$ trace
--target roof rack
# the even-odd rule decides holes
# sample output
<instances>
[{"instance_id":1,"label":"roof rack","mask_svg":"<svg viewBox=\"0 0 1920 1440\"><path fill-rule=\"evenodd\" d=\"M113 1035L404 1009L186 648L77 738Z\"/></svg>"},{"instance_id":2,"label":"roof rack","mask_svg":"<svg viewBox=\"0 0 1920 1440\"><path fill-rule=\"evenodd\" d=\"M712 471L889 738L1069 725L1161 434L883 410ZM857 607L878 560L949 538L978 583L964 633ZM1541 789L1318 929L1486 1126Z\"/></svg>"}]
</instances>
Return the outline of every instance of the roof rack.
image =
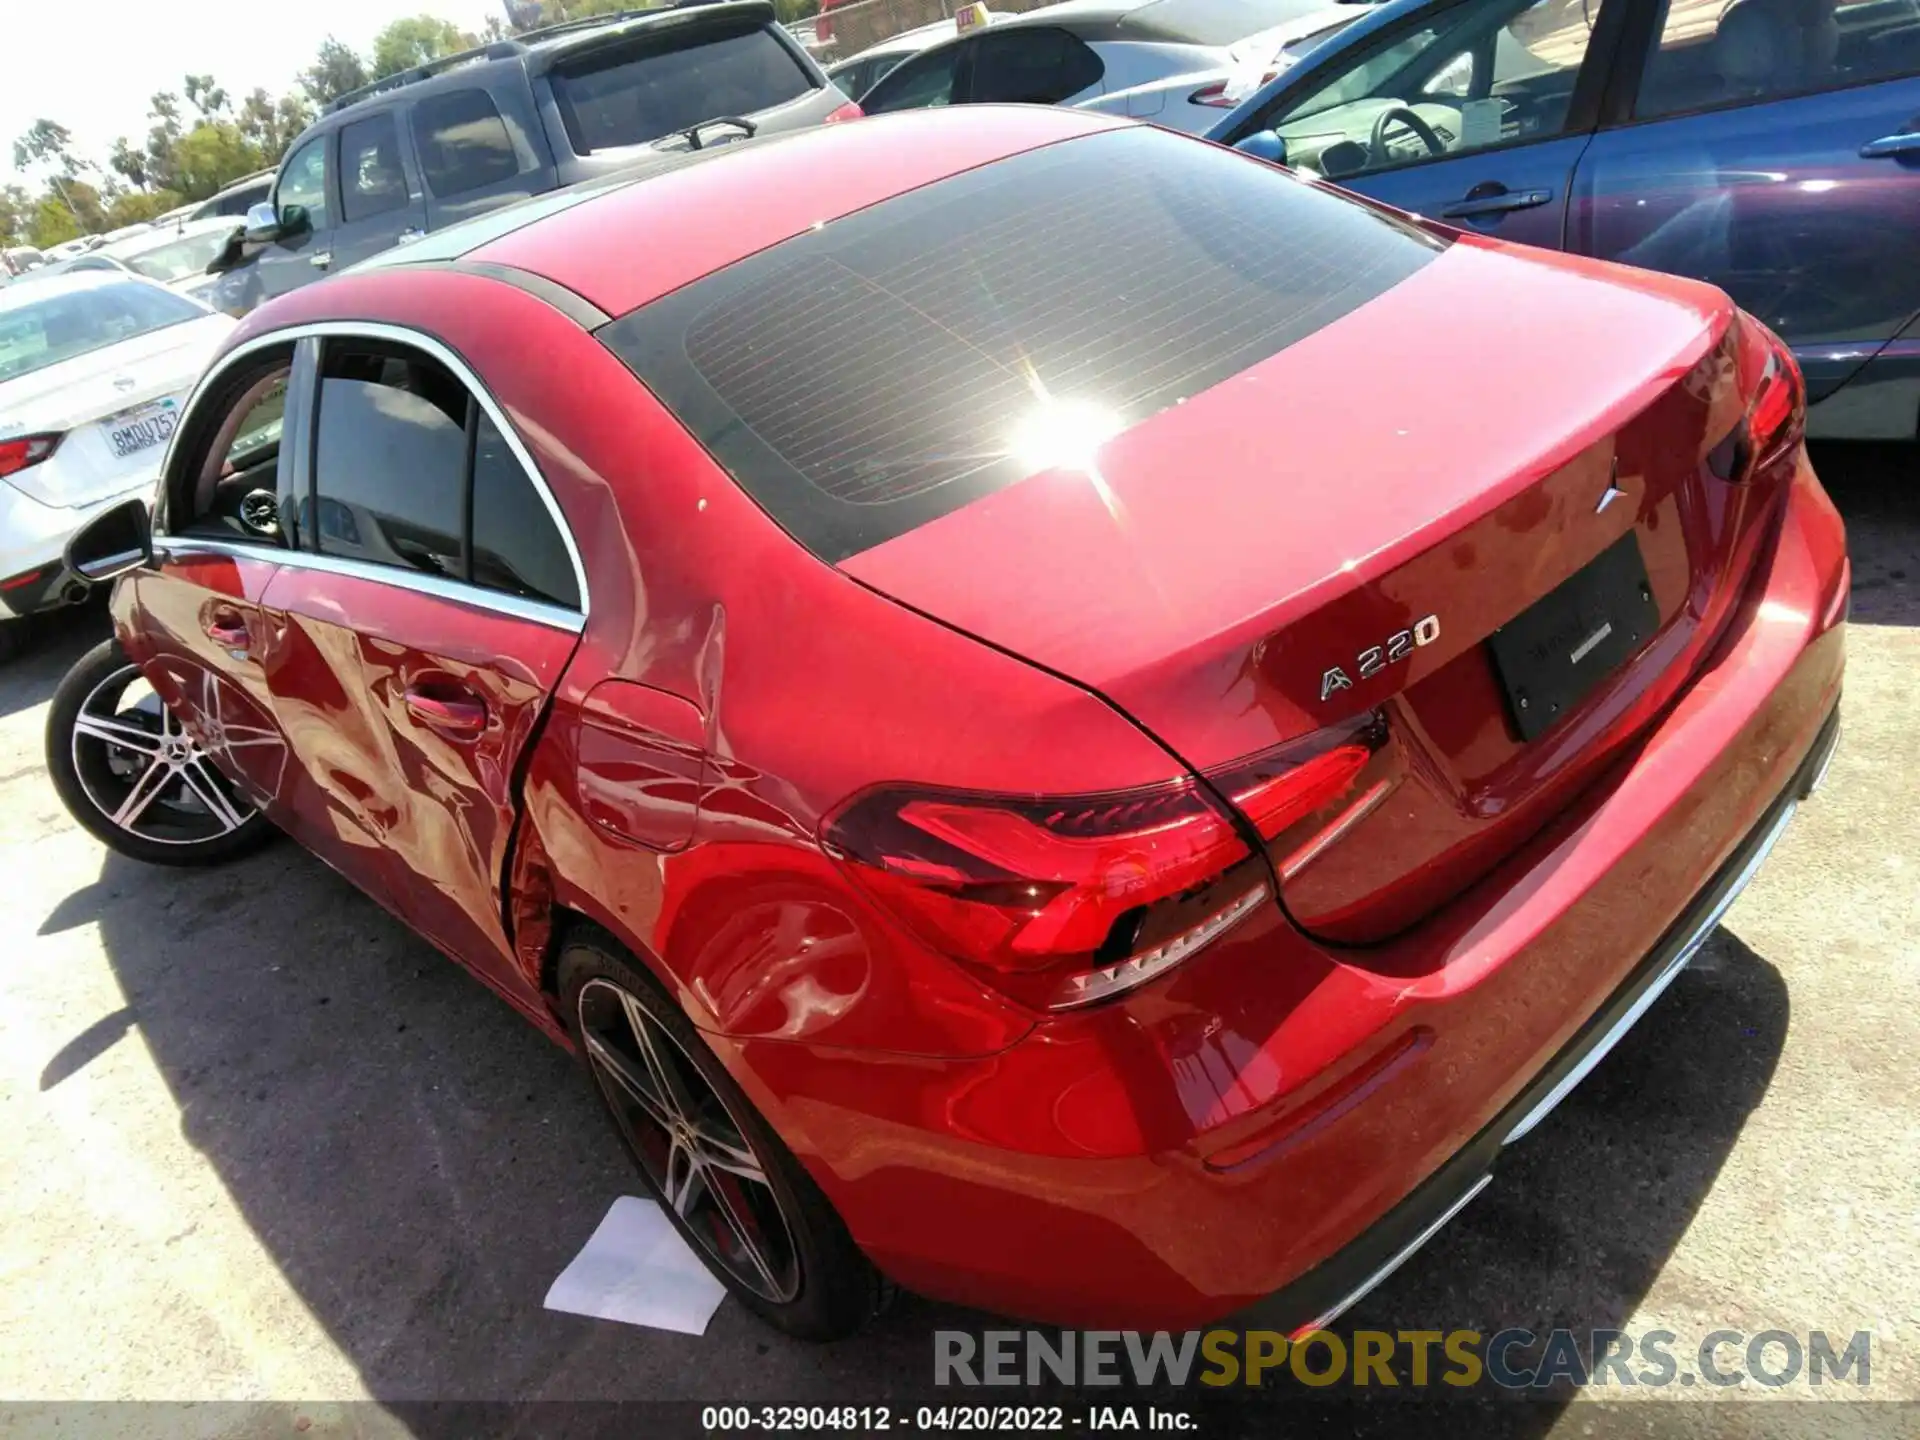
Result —
<instances>
[{"instance_id":1,"label":"roof rack","mask_svg":"<svg viewBox=\"0 0 1920 1440\"><path fill-rule=\"evenodd\" d=\"M530 53L532 48L529 43L572 32L605 26L663 12L677 6L667 4L582 17L536 28L518 35L438 58L422 65L404 70L336 97L325 106L322 113L330 115L374 96L431 78L461 66L485 60L505 59Z\"/></svg>"}]
</instances>

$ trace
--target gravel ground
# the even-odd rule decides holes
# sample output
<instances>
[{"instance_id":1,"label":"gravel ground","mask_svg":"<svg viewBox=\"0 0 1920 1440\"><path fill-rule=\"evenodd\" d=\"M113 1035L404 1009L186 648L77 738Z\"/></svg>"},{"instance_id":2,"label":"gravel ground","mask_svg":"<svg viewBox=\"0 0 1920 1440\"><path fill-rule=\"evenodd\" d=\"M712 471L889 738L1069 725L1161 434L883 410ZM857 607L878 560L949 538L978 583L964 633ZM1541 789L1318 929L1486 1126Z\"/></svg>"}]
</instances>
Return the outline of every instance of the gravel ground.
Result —
<instances>
[{"instance_id":1,"label":"gravel ground","mask_svg":"<svg viewBox=\"0 0 1920 1440\"><path fill-rule=\"evenodd\" d=\"M929 1397L932 1328L989 1322L909 1297L860 1340L822 1348L785 1342L729 1301L699 1339L544 1312L541 1297L616 1196L636 1186L566 1057L320 864L286 843L218 871L168 873L111 857L65 816L40 761L47 700L64 667L105 632L101 616L72 615L0 678L0 1315L0 1397L41 1402L164 1400L231 1402L187 1411L0 1405L0 1429L67 1433L466 1433L590 1428L596 1412L445 1412L413 1402L651 1400L917 1404ZM1845 736L1830 777L1696 964L1457 1222L1348 1318L1364 1328L1668 1328L1691 1343L1713 1329L1872 1332L1872 1398L1920 1402L1920 890L1920 774L1909 759L1920 635L1920 460L1898 451L1831 449L1815 457L1849 520L1856 567ZM1700 1388L1642 1391L1625 1406L1578 1399L1499 1408L1504 1428L1535 1434L1920 1433L1920 1408L1777 1404L1820 1394L1801 1381L1776 1390L1743 1385L1702 1404ZM1297 1388L1257 1392L1205 1409L1208 1432L1346 1431L1412 1410L1320 1403Z\"/></svg>"}]
</instances>

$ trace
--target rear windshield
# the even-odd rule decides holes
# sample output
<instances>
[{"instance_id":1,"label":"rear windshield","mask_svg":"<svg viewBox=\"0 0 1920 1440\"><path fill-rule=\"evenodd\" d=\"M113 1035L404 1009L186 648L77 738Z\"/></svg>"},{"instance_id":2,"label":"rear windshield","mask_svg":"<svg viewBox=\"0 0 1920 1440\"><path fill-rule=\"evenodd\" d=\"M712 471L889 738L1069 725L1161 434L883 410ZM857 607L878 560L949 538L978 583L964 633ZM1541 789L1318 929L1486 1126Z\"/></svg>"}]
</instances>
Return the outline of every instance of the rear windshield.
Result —
<instances>
[{"instance_id":1,"label":"rear windshield","mask_svg":"<svg viewBox=\"0 0 1920 1440\"><path fill-rule=\"evenodd\" d=\"M812 79L789 48L764 27L750 25L728 30L700 29L695 35L673 34L595 50L551 73L551 82L576 153L647 143L711 118L749 116L800 97L812 90Z\"/></svg>"},{"instance_id":2,"label":"rear windshield","mask_svg":"<svg viewBox=\"0 0 1920 1440\"><path fill-rule=\"evenodd\" d=\"M1004 487L1253 365L1354 310L1427 264L1443 243L1424 231L1228 151L1141 126L1047 146L907 193L760 252L624 316L598 333L773 518L822 558L837 562Z\"/></svg>"},{"instance_id":3,"label":"rear windshield","mask_svg":"<svg viewBox=\"0 0 1920 1440\"><path fill-rule=\"evenodd\" d=\"M0 382L11 380L143 334L207 315L208 310L178 295L144 283L128 281L57 294L0 308ZM32 286L23 286L14 294L23 297L32 293Z\"/></svg>"}]
</instances>

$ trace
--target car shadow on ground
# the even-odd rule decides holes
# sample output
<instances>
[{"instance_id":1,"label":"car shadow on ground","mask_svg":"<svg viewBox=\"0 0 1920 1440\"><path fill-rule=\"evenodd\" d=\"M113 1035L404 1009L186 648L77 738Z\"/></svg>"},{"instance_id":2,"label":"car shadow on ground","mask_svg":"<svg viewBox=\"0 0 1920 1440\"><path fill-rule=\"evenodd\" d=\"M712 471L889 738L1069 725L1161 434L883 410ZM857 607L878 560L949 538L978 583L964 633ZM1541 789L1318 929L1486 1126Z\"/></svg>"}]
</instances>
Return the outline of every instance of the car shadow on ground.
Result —
<instances>
[{"instance_id":1,"label":"car shadow on ground","mask_svg":"<svg viewBox=\"0 0 1920 1440\"><path fill-rule=\"evenodd\" d=\"M20 653L0 664L0 719L48 702L64 675L86 652L112 633L104 602L96 601L35 616Z\"/></svg>"},{"instance_id":2,"label":"car shadow on ground","mask_svg":"<svg viewBox=\"0 0 1920 1440\"><path fill-rule=\"evenodd\" d=\"M862 1337L826 1347L791 1343L729 1301L696 1338L543 1311L544 1293L619 1195L643 1193L572 1062L481 987L311 857L285 842L213 871L168 871L108 856L98 881L58 904L46 929L95 923L127 1004L50 1048L41 1088L57 1086L135 1025L178 1106L183 1133L215 1171L275 1262L374 1395L418 1433L475 1433L476 1417L410 1402L496 1400L903 1404L1021 1398L1021 1393L933 1391L933 1330L1006 1324L907 1295ZM1768 1084L1787 1031L1788 997L1779 971L1723 930L1657 1007L1547 1123L1503 1158L1496 1181L1452 1226L1342 1322L1342 1328L1396 1330L1611 1328L1623 1324L1660 1271ZM1261 1390L1078 1393L1067 1403L1155 1401L1201 1411L1210 1433L1265 1434L1284 1420L1356 1432L1412 1418L1409 1407L1348 1389L1311 1391L1284 1379ZM1529 1405L1497 1404L1475 1424L1505 1433L1544 1434L1567 1396ZM633 1416L606 1412L606 1433L632 1433Z\"/></svg>"},{"instance_id":3,"label":"car shadow on ground","mask_svg":"<svg viewBox=\"0 0 1920 1440\"><path fill-rule=\"evenodd\" d=\"M1847 525L1849 551L1853 569L1850 619L1855 623L1875 625L1920 625L1920 445L1826 443L1811 448L1814 465Z\"/></svg>"}]
</instances>

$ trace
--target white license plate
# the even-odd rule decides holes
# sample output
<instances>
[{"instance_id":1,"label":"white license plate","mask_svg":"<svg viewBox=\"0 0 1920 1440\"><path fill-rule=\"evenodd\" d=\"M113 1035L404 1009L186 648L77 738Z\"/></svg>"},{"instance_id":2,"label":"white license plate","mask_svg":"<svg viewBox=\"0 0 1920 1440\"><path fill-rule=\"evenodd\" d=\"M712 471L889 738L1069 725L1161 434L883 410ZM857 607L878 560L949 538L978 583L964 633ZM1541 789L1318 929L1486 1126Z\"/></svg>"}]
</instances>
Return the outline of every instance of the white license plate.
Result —
<instances>
[{"instance_id":1,"label":"white license plate","mask_svg":"<svg viewBox=\"0 0 1920 1440\"><path fill-rule=\"evenodd\" d=\"M116 458L122 458L163 445L172 436L178 416L171 400L154 405L145 406L112 417L101 423L110 449Z\"/></svg>"}]
</instances>

